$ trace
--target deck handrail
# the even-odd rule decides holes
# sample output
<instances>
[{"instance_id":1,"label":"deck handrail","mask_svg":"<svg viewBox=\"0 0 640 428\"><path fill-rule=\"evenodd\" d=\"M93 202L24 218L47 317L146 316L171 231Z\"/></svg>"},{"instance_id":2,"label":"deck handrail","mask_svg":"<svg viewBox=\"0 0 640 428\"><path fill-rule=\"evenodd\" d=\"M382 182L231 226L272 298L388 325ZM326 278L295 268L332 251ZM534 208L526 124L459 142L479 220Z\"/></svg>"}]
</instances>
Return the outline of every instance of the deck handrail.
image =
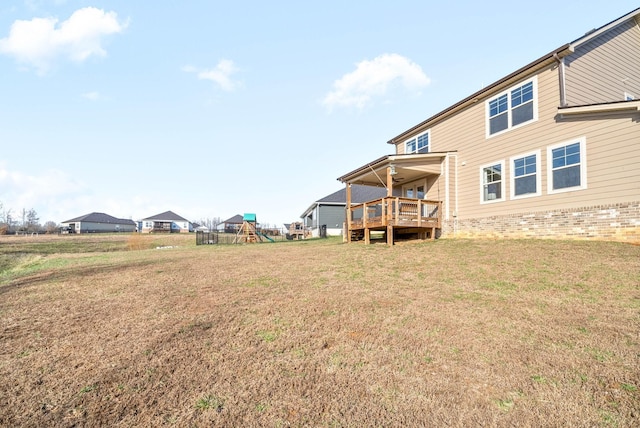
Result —
<instances>
[{"instance_id":1,"label":"deck handrail","mask_svg":"<svg viewBox=\"0 0 640 428\"><path fill-rule=\"evenodd\" d=\"M422 227L426 224L432 225L436 223L435 227L441 228L442 212L442 201L430 200L391 196L393 197L385 197L361 203L353 204L349 207L347 213L351 226L357 228L377 227L391 225L397 226L406 225L414 225L418 227Z\"/></svg>"}]
</instances>

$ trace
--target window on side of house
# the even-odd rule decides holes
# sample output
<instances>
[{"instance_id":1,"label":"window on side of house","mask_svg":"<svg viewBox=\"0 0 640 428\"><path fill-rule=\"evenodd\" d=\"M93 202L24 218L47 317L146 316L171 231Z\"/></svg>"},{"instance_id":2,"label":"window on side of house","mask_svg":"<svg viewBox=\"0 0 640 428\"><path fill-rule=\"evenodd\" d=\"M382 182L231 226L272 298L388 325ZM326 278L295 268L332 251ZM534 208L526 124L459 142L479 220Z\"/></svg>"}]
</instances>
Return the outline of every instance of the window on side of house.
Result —
<instances>
[{"instance_id":1,"label":"window on side of house","mask_svg":"<svg viewBox=\"0 0 640 428\"><path fill-rule=\"evenodd\" d=\"M512 88L488 100L486 105L487 123L487 138L500 133L527 123L537 119L537 102L536 98L537 84L537 79L535 78L517 86Z\"/></svg>"},{"instance_id":2,"label":"window on side of house","mask_svg":"<svg viewBox=\"0 0 640 428\"><path fill-rule=\"evenodd\" d=\"M503 174L504 168L504 160L493 164L481 166L480 170L481 178L481 203L488 203L502 201L504 200L504 178Z\"/></svg>"},{"instance_id":3,"label":"window on side of house","mask_svg":"<svg viewBox=\"0 0 640 428\"><path fill-rule=\"evenodd\" d=\"M418 153L429 153L430 132L429 130L417 136L410 139L405 142L405 154Z\"/></svg>"},{"instance_id":4,"label":"window on side of house","mask_svg":"<svg viewBox=\"0 0 640 428\"><path fill-rule=\"evenodd\" d=\"M420 199L424 199L426 194L425 189L426 180L421 180L421 181L408 184L402 186L402 193L403 197Z\"/></svg>"},{"instance_id":5,"label":"window on side of house","mask_svg":"<svg viewBox=\"0 0 640 428\"><path fill-rule=\"evenodd\" d=\"M540 195L540 176L539 171L540 151L536 151L511 158L511 198L514 199Z\"/></svg>"},{"instance_id":6,"label":"window on side of house","mask_svg":"<svg viewBox=\"0 0 640 428\"><path fill-rule=\"evenodd\" d=\"M501 131L505 130L509 127L508 114L508 98L506 94L489 101L489 134L492 135Z\"/></svg>"},{"instance_id":7,"label":"window on side of house","mask_svg":"<svg viewBox=\"0 0 640 428\"><path fill-rule=\"evenodd\" d=\"M549 193L556 193L560 192L584 189L586 188L586 142L585 137L572 141L548 147L547 151L548 165L548 179Z\"/></svg>"}]
</instances>

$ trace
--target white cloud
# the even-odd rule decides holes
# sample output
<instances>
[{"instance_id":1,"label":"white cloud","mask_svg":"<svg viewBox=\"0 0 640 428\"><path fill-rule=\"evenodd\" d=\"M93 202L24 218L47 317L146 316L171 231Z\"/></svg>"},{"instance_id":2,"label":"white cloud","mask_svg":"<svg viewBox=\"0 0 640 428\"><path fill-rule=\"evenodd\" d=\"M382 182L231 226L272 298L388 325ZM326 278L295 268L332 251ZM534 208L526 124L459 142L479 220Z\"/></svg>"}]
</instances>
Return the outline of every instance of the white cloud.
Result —
<instances>
[{"instance_id":1,"label":"white cloud","mask_svg":"<svg viewBox=\"0 0 640 428\"><path fill-rule=\"evenodd\" d=\"M336 107L356 107L361 109L373 103L375 98L382 98L388 96L395 88L400 87L411 92L417 92L430 84L430 80L425 74L420 66L407 58L397 54L383 54L370 61L365 60L357 64L355 70L346 74L334 82L332 91L321 102L329 109Z\"/></svg>"},{"instance_id":2,"label":"white cloud","mask_svg":"<svg viewBox=\"0 0 640 428\"><path fill-rule=\"evenodd\" d=\"M84 98L92 101L96 101L100 99L101 97L100 93L96 91L92 91L92 92L83 93L82 96Z\"/></svg>"},{"instance_id":3,"label":"white cloud","mask_svg":"<svg viewBox=\"0 0 640 428\"><path fill-rule=\"evenodd\" d=\"M129 23L118 21L117 13L91 7L87 7L75 11L67 20L59 23L57 18L34 18L30 20L16 20L12 25L8 36L0 40L0 53L12 56L19 62L35 67L39 73L46 73L56 59L60 57L64 57L76 62L81 62L92 56L106 57L106 51L103 46L105 36L123 32Z\"/></svg>"},{"instance_id":4,"label":"white cloud","mask_svg":"<svg viewBox=\"0 0 640 428\"><path fill-rule=\"evenodd\" d=\"M196 74L199 79L204 80L209 80L217 84L222 90L230 92L241 86L241 82L232 80L232 75L239 70L231 60L223 59L218 62L215 68L211 69L199 69L189 65L182 67L183 71Z\"/></svg>"},{"instance_id":5,"label":"white cloud","mask_svg":"<svg viewBox=\"0 0 640 428\"><path fill-rule=\"evenodd\" d=\"M62 171L54 169L46 170L37 175L30 175L7 169L5 165L0 164L0 187L2 191L0 202L4 211L10 210L15 218L22 209L35 209L40 217L41 223L51 220L60 221L56 217L61 209L71 200L77 199L88 191L88 186Z\"/></svg>"},{"instance_id":6,"label":"white cloud","mask_svg":"<svg viewBox=\"0 0 640 428\"><path fill-rule=\"evenodd\" d=\"M68 3L68 0L23 0L25 7L30 10L39 10L46 7L50 6L51 3L55 6L60 6Z\"/></svg>"},{"instance_id":7,"label":"white cloud","mask_svg":"<svg viewBox=\"0 0 640 428\"><path fill-rule=\"evenodd\" d=\"M17 220L23 209L27 210L34 209L38 215L41 225L50 220L58 223L93 212L104 212L115 217L137 219L171 209L185 216L189 213L186 208L171 201L169 197L162 200L163 194L151 194L147 191L142 195L129 194L120 191L113 193L108 189L106 194L101 194L95 183L86 182L73 176L67 172L55 169L44 170L34 175L10 169L0 160L0 212L10 211L11 217Z\"/></svg>"}]
</instances>

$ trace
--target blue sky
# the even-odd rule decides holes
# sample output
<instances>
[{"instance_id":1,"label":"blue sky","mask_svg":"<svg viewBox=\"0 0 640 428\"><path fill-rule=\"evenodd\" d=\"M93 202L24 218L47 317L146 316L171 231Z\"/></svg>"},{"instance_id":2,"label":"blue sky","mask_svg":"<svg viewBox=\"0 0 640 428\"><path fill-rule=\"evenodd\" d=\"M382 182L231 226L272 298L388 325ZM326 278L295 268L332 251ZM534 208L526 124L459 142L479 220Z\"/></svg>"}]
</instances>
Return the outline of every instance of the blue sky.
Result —
<instances>
[{"instance_id":1,"label":"blue sky","mask_svg":"<svg viewBox=\"0 0 640 428\"><path fill-rule=\"evenodd\" d=\"M342 188L336 178L393 150L387 141L428 117L562 45L639 7L637 1L446 1L282 1L262 2L89 0L1 0L0 13L0 203L16 216L23 209L36 209L42 223L51 220L57 223L95 211L136 220L170 210L192 221L255 212L259 222L278 226L295 220L314 201Z\"/></svg>"}]
</instances>

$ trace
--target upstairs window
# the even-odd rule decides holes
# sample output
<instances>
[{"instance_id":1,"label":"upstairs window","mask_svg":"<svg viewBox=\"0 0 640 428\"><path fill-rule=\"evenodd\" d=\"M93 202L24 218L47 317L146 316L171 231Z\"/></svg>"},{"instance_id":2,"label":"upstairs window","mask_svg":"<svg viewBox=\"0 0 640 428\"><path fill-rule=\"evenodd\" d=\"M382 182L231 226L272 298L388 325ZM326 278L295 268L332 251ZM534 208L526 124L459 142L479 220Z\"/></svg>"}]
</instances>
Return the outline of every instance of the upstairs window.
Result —
<instances>
[{"instance_id":1,"label":"upstairs window","mask_svg":"<svg viewBox=\"0 0 640 428\"><path fill-rule=\"evenodd\" d=\"M481 192L481 203L495 202L504 200L503 193L504 195L504 182L503 177L504 163L502 160L501 162L489 165L481 166L481 181L482 185Z\"/></svg>"},{"instance_id":2,"label":"upstairs window","mask_svg":"<svg viewBox=\"0 0 640 428\"><path fill-rule=\"evenodd\" d=\"M540 151L511 158L511 166L512 170L511 179L511 197L514 199L540 195L540 180L539 167Z\"/></svg>"},{"instance_id":3,"label":"upstairs window","mask_svg":"<svg viewBox=\"0 0 640 428\"><path fill-rule=\"evenodd\" d=\"M536 78L514 88L491 99L487 103L487 136L491 136L537 119L536 90Z\"/></svg>"},{"instance_id":4,"label":"upstairs window","mask_svg":"<svg viewBox=\"0 0 640 428\"><path fill-rule=\"evenodd\" d=\"M489 124L490 134L493 134L499 132L508 128L508 99L507 95L503 95L490 101L489 102Z\"/></svg>"},{"instance_id":5,"label":"upstairs window","mask_svg":"<svg viewBox=\"0 0 640 428\"><path fill-rule=\"evenodd\" d=\"M585 144L585 139L582 138L575 141L554 146L549 147L547 153L549 161L548 179L550 186L549 193L554 193L582 189L586 188L586 167Z\"/></svg>"},{"instance_id":6,"label":"upstairs window","mask_svg":"<svg viewBox=\"0 0 640 428\"><path fill-rule=\"evenodd\" d=\"M415 137L405 142L405 154L418 153L429 153L430 131L426 131L426 132Z\"/></svg>"}]
</instances>

